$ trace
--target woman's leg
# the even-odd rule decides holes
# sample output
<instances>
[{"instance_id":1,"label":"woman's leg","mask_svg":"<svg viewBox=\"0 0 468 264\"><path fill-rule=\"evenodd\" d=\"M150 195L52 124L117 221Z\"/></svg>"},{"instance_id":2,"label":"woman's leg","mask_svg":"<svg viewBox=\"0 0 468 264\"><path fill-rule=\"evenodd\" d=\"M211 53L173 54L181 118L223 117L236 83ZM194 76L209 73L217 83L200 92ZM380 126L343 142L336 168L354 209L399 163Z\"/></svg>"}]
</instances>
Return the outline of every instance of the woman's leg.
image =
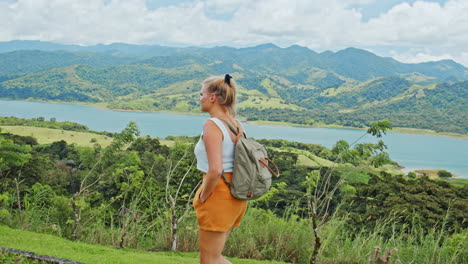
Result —
<instances>
[{"instance_id":1,"label":"woman's leg","mask_svg":"<svg viewBox=\"0 0 468 264\"><path fill-rule=\"evenodd\" d=\"M200 264L233 264L224 258L221 254L224 248L225 243L229 235L230 231L226 232L215 232L209 231L199 230L199 236L200 258Z\"/></svg>"}]
</instances>

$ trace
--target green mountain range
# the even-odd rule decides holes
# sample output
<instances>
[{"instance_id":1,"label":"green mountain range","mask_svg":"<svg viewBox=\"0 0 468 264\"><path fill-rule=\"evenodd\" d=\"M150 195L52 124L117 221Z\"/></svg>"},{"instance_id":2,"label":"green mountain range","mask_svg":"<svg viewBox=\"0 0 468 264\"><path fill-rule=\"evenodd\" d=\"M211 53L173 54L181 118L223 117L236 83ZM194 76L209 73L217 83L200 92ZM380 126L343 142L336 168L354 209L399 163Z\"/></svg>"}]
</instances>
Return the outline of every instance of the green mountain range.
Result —
<instances>
[{"instance_id":1,"label":"green mountain range","mask_svg":"<svg viewBox=\"0 0 468 264\"><path fill-rule=\"evenodd\" d=\"M0 97L12 99L32 99L87 102L104 104L108 107L131 110L199 112L198 95L201 81L208 76L231 73L238 84L238 110L242 117L249 120L262 120L279 121L310 125L317 124L336 124L361 128L379 119L389 119L394 126L432 129L438 131L468 133L468 69L452 60L414 64L401 63L391 58L384 58L364 50L349 48L335 53L330 51L318 53L304 47L296 46L281 48L271 44L239 49L228 47L200 48L195 47L179 48L122 44L100 45L84 47L33 41L0 42L0 80Z\"/></svg>"}]
</instances>

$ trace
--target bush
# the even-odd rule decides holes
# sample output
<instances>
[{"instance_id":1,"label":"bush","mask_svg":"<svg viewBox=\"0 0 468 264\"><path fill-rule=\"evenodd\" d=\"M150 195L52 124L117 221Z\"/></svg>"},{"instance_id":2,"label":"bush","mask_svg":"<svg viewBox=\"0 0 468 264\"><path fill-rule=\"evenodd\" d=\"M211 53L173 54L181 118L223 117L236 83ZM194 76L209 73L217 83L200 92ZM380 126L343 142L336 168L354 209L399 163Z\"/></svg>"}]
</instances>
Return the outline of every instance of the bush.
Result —
<instances>
[{"instance_id":1,"label":"bush","mask_svg":"<svg viewBox=\"0 0 468 264\"><path fill-rule=\"evenodd\" d=\"M437 173L439 177L452 177L452 173L449 172L445 170L439 170Z\"/></svg>"}]
</instances>

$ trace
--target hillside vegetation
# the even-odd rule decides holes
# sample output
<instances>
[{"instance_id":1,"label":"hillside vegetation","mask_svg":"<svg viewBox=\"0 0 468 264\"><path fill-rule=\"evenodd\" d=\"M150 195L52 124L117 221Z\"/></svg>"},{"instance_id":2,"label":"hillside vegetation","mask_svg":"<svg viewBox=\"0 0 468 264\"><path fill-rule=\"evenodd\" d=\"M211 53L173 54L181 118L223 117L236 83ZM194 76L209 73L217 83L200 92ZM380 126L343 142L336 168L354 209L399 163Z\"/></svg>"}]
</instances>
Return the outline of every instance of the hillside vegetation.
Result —
<instances>
[{"instance_id":1,"label":"hillside vegetation","mask_svg":"<svg viewBox=\"0 0 468 264\"><path fill-rule=\"evenodd\" d=\"M112 263L127 263L136 259L142 263L159 258L162 263L197 263L197 224L191 205L194 192L200 182L201 174L195 169L194 144L197 137L167 137L173 144L164 144L159 138L139 137L138 125L130 123L122 132L114 134L109 145L105 146L98 141L91 146L78 142L74 144L66 138L50 143L42 144L41 137L21 136L1 131L0 137L0 245L93 263L107 259ZM269 156L279 167L282 176L273 180L273 186L268 194L257 200L249 202L249 208L241 226L232 232L224 253L226 256L251 260L236 260L235 263L257 263L252 259L302 263L309 263L312 256L318 257L319 263L365 263L372 256L376 261L388 252L391 263L465 263L468 259L468 253L463 245L467 243L468 186L461 181L454 184L400 172L394 162L389 159L384 142L351 144L343 140L338 141L330 150L319 145L276 140L258 140L267 147ZM381 137L391 126L389 121L378 121L363 133ZM52 236L21 232L12 228L48 234ZM172 251L191 252L187 254L165 253L152 253ZM64 239L85 243L104 245L96 246L69 242ZM15 122L36 122L33 120L16 120Z\"/></svg>"},{"instance_id":2,"label":"hillside vegetation","mask_svg":"<svg viewBox=\"0 0 468 264\"><path fill-rule=\"evenodd\" d=\"M304 47L294 46L287 48L280 48L271 44L267 44L254 47L238 49L226 47L204 48L175 48L152 46L115 45L83 48L64 46L70 51L45 51L17 50L0 54L0 98L83 102L104 104L108 107L129 110L198 112L198 94L202 80L211 75L232 74L238 85L239 114L247 120L261 120L287 122L308 125L334 124L352 127L365 127L378 120L389 119L395 127L429 129L442 132L468 133L468 93L468 70L463 66L448 60L428 63L404 64L390 58L383 58L363 50L349 48L335 53L331 52L317 53Z\"/></svg>"}]
</instances>

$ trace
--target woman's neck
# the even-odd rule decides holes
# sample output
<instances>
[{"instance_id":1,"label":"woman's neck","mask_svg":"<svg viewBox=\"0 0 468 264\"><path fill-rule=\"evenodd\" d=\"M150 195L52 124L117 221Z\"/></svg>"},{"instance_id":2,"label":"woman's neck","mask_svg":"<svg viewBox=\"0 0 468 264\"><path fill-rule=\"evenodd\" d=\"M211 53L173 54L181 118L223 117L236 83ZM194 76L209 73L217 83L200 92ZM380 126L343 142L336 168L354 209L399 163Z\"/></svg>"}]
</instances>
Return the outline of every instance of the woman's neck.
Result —
<instances>
[{"instance_id":1,"label":"woman's neck","mask_svg":"<svg viewBox=\"0 0 468 264\"><path fill-rule=\"evenodd\" d=\"M209 112L209 113L212 118L228 119L230 120L233 118L226 112L221 110L221 109L218 109L214 110Z\"/></svg>"}]
</instances>

